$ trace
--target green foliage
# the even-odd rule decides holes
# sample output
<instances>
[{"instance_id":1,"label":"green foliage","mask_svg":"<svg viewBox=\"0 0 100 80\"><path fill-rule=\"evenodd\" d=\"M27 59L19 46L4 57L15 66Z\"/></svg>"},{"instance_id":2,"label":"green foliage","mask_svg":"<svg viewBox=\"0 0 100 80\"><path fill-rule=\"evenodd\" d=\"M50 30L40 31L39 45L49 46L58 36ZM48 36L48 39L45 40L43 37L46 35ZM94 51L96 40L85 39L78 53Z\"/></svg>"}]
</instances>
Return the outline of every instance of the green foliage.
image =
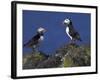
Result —
<instances>
[{"instance_id":1,"label":"green foliage","mask_svg":"<svg viewBox=\"0 0 100 80\"><path fill-rule=\"evenodd\" d=\"M23 57L23 69L28 69L43 68L49 68L64 67L71 67L86 66L90 66L91 64L91 49L89 45L80 45L72 44L69 44L65 45L61 47L57 50L56 50L55 54L54 54L50 56L45 55L45 54L39 51L37 52L32 53L34 52L31 53L33 54L28 54L24 56Z\"/></svg>"},{"instance_id":2,"label":"green foliage","mask_svg":"<svg viewBox=\"0 0 100 80\"><path fill-rule=\"evenodd\" d=\"M73 63L72 59L68 57L65 57L63 63L63 67L71 67Z\"/></svg>"},{"instance_id":3,"label":"green foliage","mask_svg":"<svg viewBox=\"0 0 100 80\"><path fill-rule=\"evenodd\" d=\"M71 67L84 66L90 66L91 63L90 62L91 58L90 55L91 57L90 52L90 47L88 46L80 46L74 45L70 45L66 48L62 48L62 50L65 49L68 51L66 52L67 56L65 55L64 54L62 65L63 63L63 67Z\"/></svg>"},{"instance_id":4,"label":"green foliage","mask_svg":"<svg viewBox=\"0 0 100 80\"><path fill-rule=\"evenodd\" d=\"M36 53L29 54L23 57L23 67L24 69L28 69L35 68L36 65L42 61L46 59L46 57L42 54L39 52L34 52Z\"/></svg>"}]
</instances>

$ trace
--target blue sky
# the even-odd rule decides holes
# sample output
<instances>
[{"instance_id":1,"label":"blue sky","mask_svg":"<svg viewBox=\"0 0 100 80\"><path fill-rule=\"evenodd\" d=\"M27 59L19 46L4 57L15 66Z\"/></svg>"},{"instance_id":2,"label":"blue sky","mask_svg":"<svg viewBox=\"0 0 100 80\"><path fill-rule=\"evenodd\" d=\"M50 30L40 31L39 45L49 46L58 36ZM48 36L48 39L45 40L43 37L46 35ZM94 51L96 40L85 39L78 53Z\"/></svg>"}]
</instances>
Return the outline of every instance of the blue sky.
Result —
<instances>
[{"instance_id":1,"label":"blue sky","mask_svg":"<svg viewBox=\"0 0 100 80\"><path fill-rule=\"evenodd\" d=\"M55 52L55 50L64 45L64 44L68 44L70 40L65 31L66 27L61 23L67 18L71 18L71 19L73 23L73 25L75 28L79 33L82 39L82 42L78 42L78 44L89 44L90 42L90 26L91 28L90 21L91 15L86 13L77 13L61 12L55 12L41 11L37 11L23 10L23 42L24 44L30 40L36 33L37 28L42 27L44 27L47 31L44 35L44 40L41 44L39 48L40 51L42 51L47 54L51 54ZM23 51L24 53L29 52L33 51L29 48L25 48L24 46Z\"/></svg>"}]
</instances>

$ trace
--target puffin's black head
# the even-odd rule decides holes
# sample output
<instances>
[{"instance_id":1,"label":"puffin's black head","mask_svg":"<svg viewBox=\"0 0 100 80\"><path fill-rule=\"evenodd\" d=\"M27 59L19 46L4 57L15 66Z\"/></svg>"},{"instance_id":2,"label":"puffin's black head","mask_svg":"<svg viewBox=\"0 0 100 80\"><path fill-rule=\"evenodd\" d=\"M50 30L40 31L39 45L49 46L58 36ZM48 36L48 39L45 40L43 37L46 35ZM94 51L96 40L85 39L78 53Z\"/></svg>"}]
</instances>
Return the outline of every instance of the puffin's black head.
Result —
<instances>
[{"instance_id":1,"label":"puffin's black head","mask_svg":"<svg viewBox=\"0 0 100 80\"><path fill-rule=\"evenodd\" d=\"M63 23L64 24L68 26L68 25L72 25L72 21L68 18L64 20Z\"/></svg>"},{"instance_id":2,"label":"puffin's black head","mask_svg":"<svg viewBox=\"0 0 100 80\"><path fill-rule=\"evenodd\" d=\"M46 31L46 29L41 27L37 29L37 33L41 35L43 35Z\"/></svg>"}]
</instances>

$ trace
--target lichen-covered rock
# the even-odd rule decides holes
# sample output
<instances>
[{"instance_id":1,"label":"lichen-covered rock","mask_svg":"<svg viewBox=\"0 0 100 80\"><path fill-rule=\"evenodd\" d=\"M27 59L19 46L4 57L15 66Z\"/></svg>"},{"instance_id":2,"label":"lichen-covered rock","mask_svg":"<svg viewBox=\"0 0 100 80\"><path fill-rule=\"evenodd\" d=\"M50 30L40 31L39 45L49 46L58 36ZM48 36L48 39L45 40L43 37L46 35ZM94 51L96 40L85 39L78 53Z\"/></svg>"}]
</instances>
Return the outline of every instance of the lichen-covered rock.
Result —
<instances>
[{"instance_id":1,"label":"lichen-covered rock","mask_svg":"<svg viewBox=\"0 0 100 80\"><path fill-rule=\"evenodd\" d=\"M85 45L86 46L81 46L83 45L79 46L75 44L73 46L72 44L70 45L64 46L64 47L59 50L61 51L58 51L58 54L61 54L63 52L64 55L61 56L63 56L62 59L62 67L71 67L84 66L90 66L91 65L90 61L91 63L91 58L90 54L91 56L90 51L90 47ZM57 53L56 52L56 54L57 54Z\"/></svg>"},{"instance_id":2,"label":"lichen-covered rock","mask_svg":"<svg viewBox=\"0 0 100 80\"><path fill-rule=\"evenodd\" d=\"M46 59L47 59L47 56L42 53L38 52L36 52L34 53L28 54L23 57L23 69L31 69L38 68L36 66L42 62Z\"/></svg>"},{"instance_id":3,"label":"lichen-covered rock","mask_svg":"<svg viewBox=\"0 0 100 80\"><path fill-rule=\"evenodd\" d=\"M41 63L36 67L40 68L54 68L59 66L60 63L61 65L61 59L62 58L53 56L51 57L50 57L46 60Z\"/></svg>"},{"instance_id":4,"label":"lichen-covered rock","mask_svg":"<svg viewBox=\"0 0 100 80\"><path fill-rule=\"evenodd\" d=\"M44 54L46 53L39 52L41 51L30 54L28 54L23 57L23 69L29 69L44 68L49 68L64 67L70 67L89 66L91 65L91 52L90 52L91 50L89 45L81 45L71 44L67 44L63 46L56 50L55 53L50 56L46 55Z\"/></svg>"}]
</instances>

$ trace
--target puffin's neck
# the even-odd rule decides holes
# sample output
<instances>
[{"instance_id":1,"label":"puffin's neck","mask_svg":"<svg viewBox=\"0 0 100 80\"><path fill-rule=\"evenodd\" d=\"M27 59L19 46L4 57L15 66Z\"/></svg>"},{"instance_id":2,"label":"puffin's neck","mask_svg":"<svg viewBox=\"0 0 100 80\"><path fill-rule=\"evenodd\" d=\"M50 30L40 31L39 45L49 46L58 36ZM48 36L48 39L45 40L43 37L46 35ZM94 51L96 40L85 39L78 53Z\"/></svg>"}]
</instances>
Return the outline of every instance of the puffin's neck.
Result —
<instances>
[{"instance_id":1,"label":"puffin's neck","mask_svg":"<svg viewBox=\"0 0 100 80\"><path fill-rule=\"evenodd\" d=\"M67 26L66 24L66 29L69 28L68 24Z\"/></svg>"},{"instance_id":2,"label":"puffin's neck","mask_svg":"<svg viewBox=\"0 0 100 80\"><path fill-rule=\"evenodd\" d=\"M70 24L65 27L67 28L68 27L70 29L74 29L72 24Z\"/></svg>"},{"instance_id":3,"label":"puffin's neck","mask_svg":"<svg viewBox=\"0 0 100 80\"><path fill-rule=\"evenodd\" d=\"M38 35L43 36L45 34L41 33L38 33Z\"/></svg>"}]
</instances>

